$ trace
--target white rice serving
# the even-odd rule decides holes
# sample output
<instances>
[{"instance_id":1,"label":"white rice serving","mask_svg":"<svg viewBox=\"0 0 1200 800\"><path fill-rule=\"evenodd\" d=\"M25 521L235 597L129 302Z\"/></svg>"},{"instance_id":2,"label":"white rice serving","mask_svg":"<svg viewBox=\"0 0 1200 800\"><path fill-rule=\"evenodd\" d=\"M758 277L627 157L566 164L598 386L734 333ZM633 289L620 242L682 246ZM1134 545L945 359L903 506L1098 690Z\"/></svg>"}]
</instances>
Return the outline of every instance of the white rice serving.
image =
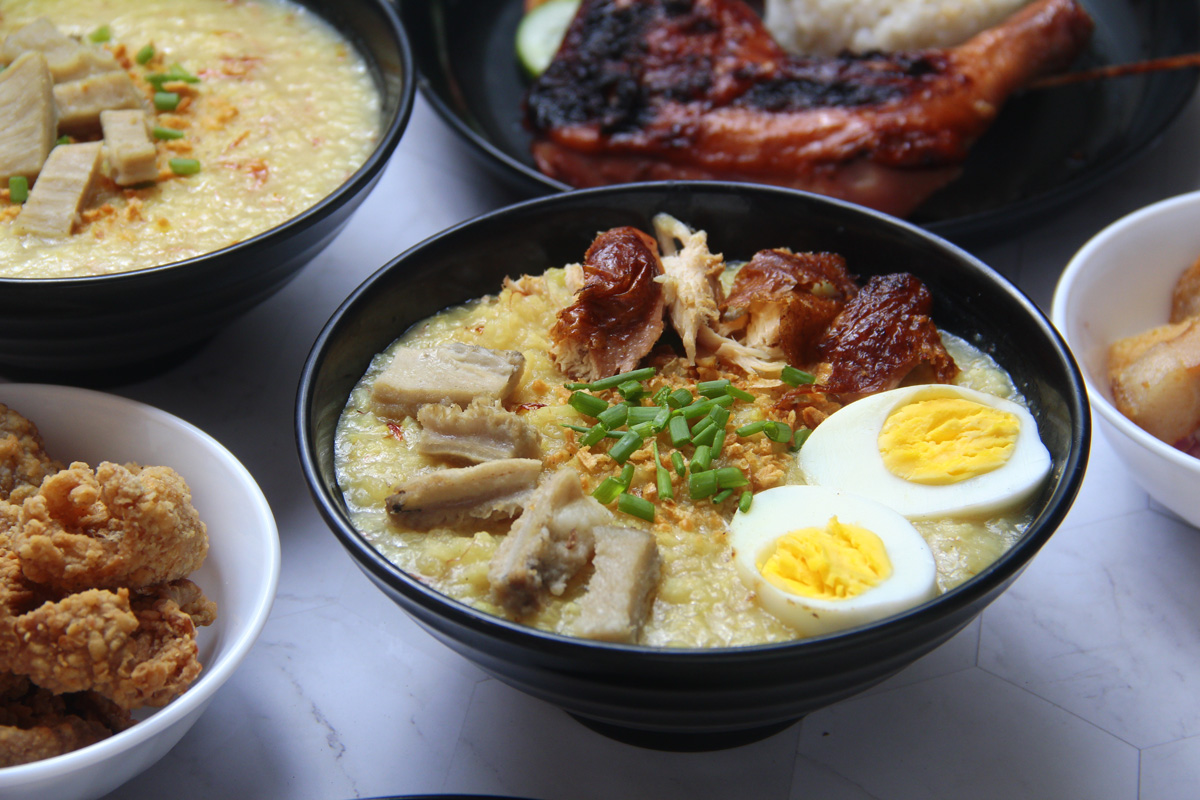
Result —
<instances>
[{"instance_id":1,"label":"white rice serving","mask_svg":"<svg viewBox=\"0 0 1200 800\"><path fill-rule=\"evenodd\" d=\"M808 55L835 55L845 50L858 53L872 50L893 51L957 45L979 32L999 23L1030 0L765 0L765 21L768 28L782 46L794 53Z\"/></svg>"}]
</instances>

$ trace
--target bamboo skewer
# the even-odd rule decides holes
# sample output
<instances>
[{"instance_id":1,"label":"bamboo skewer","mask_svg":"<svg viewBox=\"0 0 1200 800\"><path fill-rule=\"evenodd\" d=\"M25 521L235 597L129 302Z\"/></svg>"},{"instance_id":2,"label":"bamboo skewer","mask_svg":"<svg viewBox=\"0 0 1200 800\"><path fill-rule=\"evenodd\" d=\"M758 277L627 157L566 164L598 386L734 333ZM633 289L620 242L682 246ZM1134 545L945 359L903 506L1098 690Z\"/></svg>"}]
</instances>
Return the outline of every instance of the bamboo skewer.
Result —
<instances>
[{"instance_id":1,"label":"bamboo skewer","mask_svg":"<svg viewBox=\"0 0 1200 800\"><path fill-rule=\"evenodd\" d=\"M1043 77L1032 82L1027 88L1032 89L1050 88L1087 81L1181 69L1191 67L1200 67L1200 53L1190 53L1153 59L1126 64L1113 65Z\"/></svg>"}]
</instances>

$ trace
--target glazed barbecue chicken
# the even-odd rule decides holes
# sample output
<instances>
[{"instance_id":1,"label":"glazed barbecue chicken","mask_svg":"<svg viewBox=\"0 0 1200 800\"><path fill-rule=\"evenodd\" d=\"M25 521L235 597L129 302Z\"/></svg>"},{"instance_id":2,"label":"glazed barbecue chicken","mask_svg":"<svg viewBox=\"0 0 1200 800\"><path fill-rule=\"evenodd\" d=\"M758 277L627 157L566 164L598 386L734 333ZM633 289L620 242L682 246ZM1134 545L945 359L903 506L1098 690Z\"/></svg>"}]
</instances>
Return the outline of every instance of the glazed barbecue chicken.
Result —
<instances>
[{"instance_id":1,"label":"glazed barbecue chicken","mask_svg":"<svg viewBox=\"0 0 1200 800\"><path fill-rule=\"evenodd\" d=\"M525 123L535 136L531 151L539 168L551 177L577 187L660 179L723 179L782 185L826 194L904 217L958 174L971 146L989 128L1005 99L1037 77L1067 68L1085 47L1094 23L1076 0L1036 0L1001 24L952 49L806 58L789 55L774 41L757 15L740 0L584 0L554 61L526 94Z\"/></svg>"}]
</instances>

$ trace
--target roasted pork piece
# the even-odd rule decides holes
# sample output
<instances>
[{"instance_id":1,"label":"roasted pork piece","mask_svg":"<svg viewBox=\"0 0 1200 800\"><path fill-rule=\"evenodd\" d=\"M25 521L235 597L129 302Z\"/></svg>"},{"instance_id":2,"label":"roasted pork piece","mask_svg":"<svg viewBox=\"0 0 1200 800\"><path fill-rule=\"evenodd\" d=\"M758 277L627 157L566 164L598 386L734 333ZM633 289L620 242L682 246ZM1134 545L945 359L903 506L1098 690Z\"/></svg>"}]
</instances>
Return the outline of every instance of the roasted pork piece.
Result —
<instances>
[{"instance_id":1,"label":"roasted pork piece","mask_svg":"<svg viewBox=\"0 0 1200 800\"><path fill-rule=\"evenodd\" d=\"M501 351L460 343L452 343L434 348L399 348L390 363L380 375L372 390L371 399L375 412L383 418L397 419L413 414L420 406L430 403L450 402L464 407L477 398L503 400L511 394L524 369L525 359L519 351Z\"/></svg>"},{"instance_id":2,"label":"roasted pork piece","mask_svg":"<svg viewBox=\"0 0 1200 800\"><path fill-rule=\"evenodd\" d=\"M387 512L403 524L419 529L424 529L438 525L452 525L467 519L480 520L512 518L520 513L537 482L543 464L539 459L514 458L489 461L469 467L440 469L405 480L386 501Z\"/></svg>"},{"instance_id":3,"label":"roasted pork piece","mask_svg":"<svg viewBox=\"0 0 1200 800\"><path fill-rule=\"evenodd\" d=\"M575 632L583 637L607 641L636 642L652 604L653 595L659 583L662 563L655 537L650 532L615 526L599 526L594 531L595 546L594 571L580 605L580 615L575 625Z\"/></svg>"},{"instance_id":4,"label":"roasted pork piece","mask_svg":"<svg viewBox=\"0 0 1200 800\"><path fill-rule=\"evenodd\" d=\"M422 428L415 447L420 453L453 461L476 463L499 459L516 458L540 458L540 436L535 428L512 412L486 400L475 400L465 410L449 404L428 404L421 407L416 416Z\"/></svg>"},{"instance_id":5,"label":"roasted pork piece","mask_svg":"<svg viewBox=\"0 0 1200 800\"><path fill-rule=\"evenodd\" d=\"M1076 0L1036 0L1005 22L952 49L804 59L787 54L772 38L757 15L740 0L584 0L553 63L531 86L525 101L525 121L535 138L531 151L539 168L551 177L579 187L655 179L729 179L790 186L853 201L897 215L907 215L934 191L956 178L973 142L989 127L1006 98L1038 76L1064 69L1077 57L1090 36L1093 22Z\"/></svg>"}]
</instances>

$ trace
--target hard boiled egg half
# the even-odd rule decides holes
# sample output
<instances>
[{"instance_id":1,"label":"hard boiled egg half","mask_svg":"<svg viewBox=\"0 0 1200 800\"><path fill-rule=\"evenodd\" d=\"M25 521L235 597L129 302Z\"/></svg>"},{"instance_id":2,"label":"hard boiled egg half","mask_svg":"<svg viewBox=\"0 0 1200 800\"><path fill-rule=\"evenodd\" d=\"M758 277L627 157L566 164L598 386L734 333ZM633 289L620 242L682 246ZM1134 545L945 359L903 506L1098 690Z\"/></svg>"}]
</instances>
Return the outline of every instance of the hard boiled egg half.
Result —
<instances>
[{"instance_id":1,"label":"hard boiled egg half","mask_svg":"<svg viewBox=\"0 0 1200 800\"><path fill-rule=\"evenodd\" d=\"M785 485L756 494L749 512L738 512L729 523L735 567L743 583L755 593L757 602L767 611L805 636L814 636L866 624L912 608L936 595L936 565L929 547L910 522L892 509L869 499L846 492L813 486Z\"/></svg>"},{"instance_id":2,"label":"hard boiled egg half","mask_svg":"<svg viewBox=\"0 0 1200 800\"><path fill-rule=\"evenodd\" d=\"M954 385L922 385L895 389L860 399L836 411L814 430L800 451L797 461L806 483L863 494L886 505L910 519L995 516L1018 509L1032 498L1051 469L1051 457L1040 439L1034 418L1022 404Z\"/></svg>"}]
</instances>

